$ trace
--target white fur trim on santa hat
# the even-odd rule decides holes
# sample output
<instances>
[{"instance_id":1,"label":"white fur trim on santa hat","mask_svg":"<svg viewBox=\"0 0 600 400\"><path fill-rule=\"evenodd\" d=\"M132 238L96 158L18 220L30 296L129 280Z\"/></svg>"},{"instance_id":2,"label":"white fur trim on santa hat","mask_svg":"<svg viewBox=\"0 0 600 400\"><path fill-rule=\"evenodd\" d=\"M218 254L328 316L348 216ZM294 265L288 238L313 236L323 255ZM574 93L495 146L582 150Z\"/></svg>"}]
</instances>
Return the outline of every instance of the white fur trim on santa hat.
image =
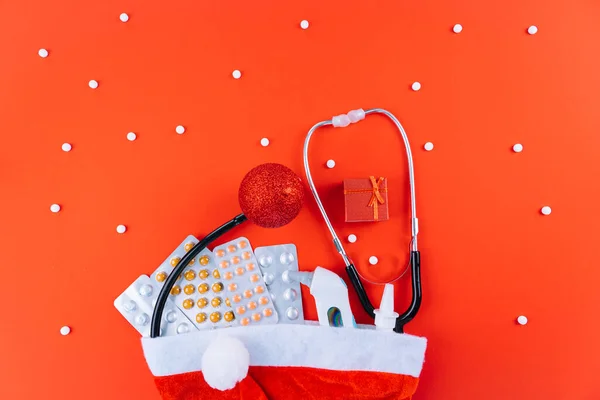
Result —
<instances>
[{"instance_id":1,"label":"white fur trim on santa hat","mask_svg":"<svg viewBox=\"0 0 600 400\"><path fill-rule=\"evenodd\" d=\"M202 357L201 364L204 379L209 386L222 391L232 389L235 385L246 377L249 369L250 356L248 351L239 339L223 335L217 337L207 348Z\"/></svg>"},{"instance_id":2,"label":"white fur trim on santa hat","mask_svg":"<svg viewBox=\"0 0 600 400\"><path fill-rule=\"evenodd\" d=\"M143 349L149 367L154 376L166 376L201 370L201 360L209 345L221 335L238 338L249 351L251 366L283 366L306 367L342 371L366 371L394 373L419 377L423 364L427 342L426 338L372 329L358 329L336 328L314 325L277 324L278 325L263 325L191 332L186 334L156 338L142 338Z\"/></svg>"}]
</instances>

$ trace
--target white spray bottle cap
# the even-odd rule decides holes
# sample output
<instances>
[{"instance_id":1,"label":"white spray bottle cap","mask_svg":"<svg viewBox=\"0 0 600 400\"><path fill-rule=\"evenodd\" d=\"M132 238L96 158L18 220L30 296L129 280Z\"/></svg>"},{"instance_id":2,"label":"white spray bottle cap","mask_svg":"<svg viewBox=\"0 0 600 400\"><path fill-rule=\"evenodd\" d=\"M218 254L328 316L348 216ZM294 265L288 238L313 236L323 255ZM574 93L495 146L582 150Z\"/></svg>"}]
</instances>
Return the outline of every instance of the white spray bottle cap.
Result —
<instances>
[{"instance_id":1,"label":"white spray bottle cap","mask_svg":"<svg viewBox=\"0 0 600 400\"><path fill-rule=\"evenodd\" d=\"M399 315L398 313L394 312L394 286L391 284L385 284L384 290L381 301L379 309L374 310L375 316L375 325L377 330L393 330L395 326L396 320Z\"/></svg>"}]
</instances>

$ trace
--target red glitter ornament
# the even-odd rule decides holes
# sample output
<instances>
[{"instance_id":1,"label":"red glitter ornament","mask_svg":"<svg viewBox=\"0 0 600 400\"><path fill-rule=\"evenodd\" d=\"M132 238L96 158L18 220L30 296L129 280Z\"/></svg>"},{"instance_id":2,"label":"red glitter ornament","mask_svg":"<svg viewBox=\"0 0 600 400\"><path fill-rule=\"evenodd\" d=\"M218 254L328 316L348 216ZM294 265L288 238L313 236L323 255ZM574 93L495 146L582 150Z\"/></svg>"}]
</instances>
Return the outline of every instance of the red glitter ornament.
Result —
<instances>
[{"instance_id":1,"label":"red glitter ornament","mask_svg":"<svg viewBox=\"0 0 600 400\"><path fill-rule=\"evenodd\" d=\"M243 179L239 189L239 203L242 211L250 221L259 226L267 228L276 228L288 224L298 215L303 203L304 191L301 179L290 169L284 165L273 163L267 163L258 166L249 171Z\"/></svg>"}]
</instances>

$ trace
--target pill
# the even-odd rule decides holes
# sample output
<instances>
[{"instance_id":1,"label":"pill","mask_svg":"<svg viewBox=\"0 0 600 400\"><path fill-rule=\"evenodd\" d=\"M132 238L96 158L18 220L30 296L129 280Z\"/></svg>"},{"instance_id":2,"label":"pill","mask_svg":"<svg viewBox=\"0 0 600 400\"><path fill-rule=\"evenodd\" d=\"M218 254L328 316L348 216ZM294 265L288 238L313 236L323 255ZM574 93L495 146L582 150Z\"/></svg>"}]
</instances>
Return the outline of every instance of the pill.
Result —
<instances>
[{"instance_id":1,"label":"pill","mask_svg":"<svg viewBox=\"0 0 600 400\"><path fill-rule=\"evenodd\" d=\"M191 309L194 305L194 301L191 299L186 299L182 302L182 306L186 309Z\"/></svg>"},{"instance_id":2,"label":"pill","mask_svg":"<svg viewBox=\"0 0 600 400\"><path fill-rule=\"evenodd\" d=\"M253 263L248 263L246 266L246 270L249 272L254 271L255 269L255 264Z\"/></svg>"},{"instance_id":3,"label":"pill","mask_svg":"<svg viewBox=\"0 0 600 400\"><path fill-rule=\"evenodd\" d=\"M248 242L244 240L243 240L238 243L239 248L243 249L247 247L248 246Z\"/></svg>"},{"instance_id":4,"label":"pill","mask_svg":"<svg viewBox=\"0 0 600 400\"><path fill-rule=\"evenodd\" d=\"M221 249L219 251L218 249L215 253L217 257L223 257L225 255L225 251Z\"/></svg>"},{"instance_id":5,"label":"pill","mask_svg":"<svg viewBox=\"0 0 600 400\"><path fill-rule=\"evenodd\" d=\"M271 265L273 260L272 261L272 257L268 256L263 256L259 259L259 263L264 267L267 267Z\"/></svg>"},{"instance_id":6,"label":"pill","mask_svg":"<svg viewBox=\"0 0 600 400\"><path fill-rule=\"evenodd\" d=\"M230 253L232 253L236 251L237 249L238 248L234 245L230 245L228 246L227 247L227 251Z\"/></svg>"},{"instance_id":7,"label":"pill","mask_svg":"<svg viewBox=\"0 0 600 400\"><path fill-rule=\"evenodd\" d=\"M244 326L245 326L249 325L250 321L248 318L242 318L240 322L241 325Z\"/></svg>"},{"instance_id":8,"label":"pill","mask_svg":"<svg viewBox=\"0 0 600 400\"><path fill-rule=\"evenodd\" d=\"M206 297L202 297L197 300L197 306L202 309L208 305L208 301Z\"/></svg>"},{"instance_id":9,"label":"pill","mask_svg":"<svg viewBox=\"0 0 600 400\"><path fill-rule=\"evenodd\" d=\"M336 164L334 160L332 159L328 159L330 160L327 160L326 164L327 168L331 169L335 167Z\"/></svg>"},{"instance_id":10,"label":"pill","mask_svg":"<svg viewBox=\"0 0 600 400\"><path fill-rule=\"evenodd\" d=\"M248 290L250 289L246 290L245 290L243 294L245 298L251 298L253 294L252 290Z\"/></svg>"},{"instance_id":11,"label":"pill","mask_svg":"<svg viewBox=\"0 0 600 400\"><path fill-rule=\"evenodd\" d=\"M238 285L234 283L232 283L228 285L228 290L232 292L236 291L238 287Z\"/></svg>"},{"instance_id":12,"label":"pill","mask_svg":"<svg viewBox=\"0 0 600 400\"><path fill-rule=\"evenodd\" d=\"M528 28L527 30L528 34L533 35L537 33L538 31L538 30L537 26L533 25L529 27Z\"/></svg>"},{"instance_id":13,"label":"pill","mask_svg":"<svg viewBox=\"0 0 600 400\"><path fill-rule=\"evenodd\" d=\"M433 150L434 146L432 142L426 142L424 145L424 149L427 151L429 151Z\"/></svg>"},{"instance_id":14,"label":"pill","mask_svg":"<svg viewBox=\"0 0 600 400\"><path fill-rule=\"evenodd\" d=\"M190 266L194 264L195 262L195 258L194 258L190 260L188 264Z\"/></svg>"},{"instance_id":15,"label":"pill","mask_svg":"<svg viewBox=\"0 0 600 400\"><path fill-rule=\"evenodd\" d=\"M223 317L225 321L230 322L234 320L235 318L234 313L232 311L228 311L224 313Z\"/></svg>"},{"instance_id":16,"label":"pill","mask_svg":"<svg viewBox=\"0 0 600 400\"><path fill-rule=\"evenodd\" d=\"M202 323L206 321L207 317L206 313L202 312L203 313L198 313L196 316L196 322L198 323Z\"/></svg>"},{"instance_id":17,"label":"pill","mask_svg":"<svg viewBox=\"0 0 600 400\"><path fill-rule=\"evenodd\" d=\"M136 310L137 309L137 305L134 300L130 300L123 302L123 304L122 305L124 310L128 312L132 312Z\"/></svg>"},{"instance_id":18,"label":"pill","mask_svg":"<svg viewBox=\"0 0 600 400\"><path fill-rule=\"evenodd\" d=\"M153 291L153 287L152 286L148 284L143 284L139 289L139 294L145 297L147 297L151 296Z\"/></svg>"},{"instance_id":19,"label":"pill","mask_svg":"<svg viewBox=\"0 0 600 400\"><path fill-rule=\"evenodd\" d=\"M64 143L61 145L61 149L65 152L70 152L72 149L72 145L68 143Z\"/></svg>"},{"instance_id":20,"label":"pill","mask_svg":"<svg viewBox=\"0 0 600 400\"><path fill-rule=\"evenodd\" d=\"M64 326L60 328L60 334L64 336L70 334L71 330L72 329L68 326Z\"/></svg>"},{"instance_id":21,"label":"pill","mask_svg":"<svg viewBox=\"0 0 600 400\"><path fill-rule=\"evenodd\" d=\"M236 312L241 315L245 313L246 312L246 308L244 306L240 306L236 308Z\"/></svg>"},{"instance_id":22,"label":"pill","mask_svg":"<svg viewBox=\"0 0 600 400\"><path fill-rule=\"evenodd\" d=\"M212 276L216 279L220 279L221 277L219 270L215 269L214 271L213 269Z\"/></svg>"},{"instance_id":23,"label":"pill","mask_svg":"<svg viewBox=\"0 0 600 400\"><path fill-rule=\"evenodd\" d=\"M176 330L178 334L184 334L188 332L189 332L189 327L187 323L183 323L179 325Z\"/></svg>"},{"instance_id":24,"label":"pill","mask_svg":"<svg viewBox=\"0 0 600 400\"><path fill-rule=\"evenodd\" d=\"M227 298L229 297L225 298L225 304L228 306L226 307L231 307L231 303L229 298Z\"/></svg>"},{"instance_id":25,"label":"pill","mask_svg":"<svg viewBox=\"0 0 600 400\"><path fill-rule=\"evenodd\" d=\"M194 243L189 242L191 243L187 243L184 245L184 249L187 253L188 252L194 247ZM208 256L204 256L202 257L206 257Z\"/></svg>"},{"instance_id":26,"label":"pill","mask_svg":"<svg viewBox=\"0 0 600 400\"><path fill-rule=\"evenodd\" d=\"M241 276L239 275L243 275L245 271L244 268L241 267L237 267L235 271L236 275Z\"/></svg>"},{"instance_id":27,"label":"pill","mask_svg":"<svg viewBox=\"0 0 600 400\"><path fill-rule=\"evenodd\" d=\"M249 260L251 257L251 253L247 251L246 251L242 253L242 259L247 260Z\"/></svg>"},{"instance_id":28,"label":"pill","mask_svg":"<svg viewBox=\"0 0 600 400\"><path fill-rule=\"evenodd\" d=\"M168 323L172 323L176 321L177 317L176 311L170 310L166 312L165 319Z\"/></svg>"},{"instance_id":29,"label":"pill","mask_svg":"<svg viewBox=\"0 0 600 400\"><path fill-rule=\"evenodd\" d=\"M526 316L520 315L522 316L518 316L517 321L520 325L526 325L528 322L528 318Z\"/></svg>"},{"instance_id":30,"label":"pill","mask_svg":"<svg viewBox=\"0 0 600 400\"><path fill-rule=\"evenodd\" d=\"M273 283L274 279L274 275L272 274L265 274L263 277L263 282L264 280L265 284L270 285Z\"/></svg>"},{"instance_id":31,"label":"pill","mask_svg":"<svg viewBox=\"0 0 600 400\"><path fill-rule=\"evenodd\" d=\"M261 146L266 147L268 146L270 142L268 138L262 138L260 141Z\"/></svg>"},{"instance_id":32,"label":"pill","mask_svg":"<svg viewBox=\"0 0 600 400\"><path fill-rule=\"evenodd\" d=\"M219 263L219 266L224 269L225 268L229 267L229 262L224 260Z\"/></svg>"},{"instance_id":33,"label":"pill","mask_svg":"<svg viewBox=\"0 0 600 400\"><path fill-rule=\"evenodd\" d=\"M546 216L551 214L552 210L550 206L545 206L541 208L541 213Z\"/></svg>"},{"instance_id":34,"label":"pill","mask_svg":"<svg viewBox=\"0 0 600 400\"><path fill-rule=\"evenodd\" d=\"M461 24L455 24L453 27L453 31L454 33L458 33L462 32L463 28Z\"/></svg>"},{"instance_id":35,"label":"pill","mask_svg":"<svg viewBox=\"0 0 600 400\"><path fill-rule=\"evenodd\" d=\"M254 290L257 294L261 294L265 292L265 288L262 286L257 286Z\"/></svg>"},{"instance_id":36,"label":"pill","mask_svg":"<svg viewBox=\"0 0 600 400\"><path fill-rule=\"evenodd\" d=\"M260 321L261 319L261 314L259 313L254 313L252 316L252 320L256 322Z\"/></svg>"},{"instance_id":37,"label":"pill","mask_svg":"<svg viewBox=\"0 0 600 400\"><path fill-rule=\"evenodd\" d=\"M210 318L211 322L216 323L220 321L221 319L221 314L218 312L214 312L210 314Z\"/></svg>"},{"instance_id":38,"label":"pill","mask_svg":"<svg viewBox=\"0 0 600 400\"><path fill-rule=\"evenodd\" d=\"M180 261L180 258L179 257L175 257L170 260L170 265L173 267L177 266Z\"/></svg>"},{"instance_id":39,"label":"pill","mask_svg":"<svg viewBox=\"0 0 600 400\"><path fill-rule=\"evenodd\" d=\"M205 256L201 256L199 260L200 265L204 266L208 265L210 260L208 256L204 255Z\"/></svg>"},{"instance_id":40,"label":"pill","mask_svg":"<svg viewBox=\"0 0 600 400\"><path fill-rule=\"evenodd\" d=\"M41 48L43 49L39 49L38 54L41 58L46 58L49 54L49 52L45 49Z\"/></svg>"},{"instance_id":41,"label":"pill","mask_svg":"<svg viewBox=\"0 0 600 400\"><path fill-rule=\"evenodd\" d=\"M288 309L287 307L286 314L285 312L287 318L291 320L296 320L299 316L299 312L297 308L293 307L289 307Z\"/></svg>"},{"instance_id":42,"label":"pill","mask_svg":"<svg viewBox=\"0 0 600 400\"><path fill-rule=\"evenodd\" d=\"M195 286L193 284L189 284L185 286L183 290L186 295L192 295L195 291Z\"/></svg>"},{"instance_id":43,"label":"pill","mask_svg":"<svg viewBox=\"0 0 600 400\"><path fill-rule=\"evenodd\" d=\"M126 138L127 136L127 140L131 141L135 141L137 137L137 135L133 132L129 132L128 134L127 132Z\"/></svg>"},{"instance_id":44,"label":"pill","mask_svg":"<svg viewBox=\"0 0 600 400\"><path fill-rule=\"evenodd\" d=\"M200 293L204 293L208 292L209 288L209 285L207 283L203 283L198 286L198 292Z\"/></svg>"},{"instance_id":45,"label":"pill","mask_svg":"<svg viewBox=\"0 0 600 400\"><path fill-rule=\"evenodd\" d=\"M259 300L259 304L261 305L265 305L269 303L269 298L265 296L262 296Z\"/></svg>"},{"instance_id":46,"label":"pill","mask_svg":"<svg viewBox=\"0 0 600 400\"><path fill-rule=\"evenodd\" d=\"M129 19L129 17L127 13L121 13L119 17L120 21L125 22L127 22Z\"/></svg>"},{"instance_id":47,"label":"pill","mask_svg":"<svg viewBox=\"0 0 600 400\"><path fill-rule=\"evenodd\" d=\"M378 258L375 256L370 256L369 259L369 263L372 265L376 265L378 262Z\"/></svg>"},{"instance_id":48,"label":"pill","mask_svg":"<svg viewBox=\"0 0 600 400\"><path fill-rule=\"evenodd\" d=\"M516 143L518 144L514 144L512 148L514 152L519 153L523 151L523 146L524 145Z\"/></svg>"},{"instance_id":49,"label":"pill","mask_svg":"<svg viewBox=\"0 0 600 400\"><path fill-rule=\"evenodd\" d=\"M211 303L212 307L216 308L220 307L222 303L222 299L219 297L214 297L211 301Z\"/></svg>"},{"instance_id":50,"label":"pill","mask_svg":"<svg viewBox=\"0 0 600 400\"><path fill-rule=\"evenodd\" d=\"M286 265L292 263L294 260L294 256L293 254L288 252L285 252L281 254L280 259L280 263Z\"/></svg>"},{"instance_id":51,"label":"pill","mask_svg":"<svg viewBox=\"0 0 600 400\"><path fill-rule=\"evenodd\" d=\"M155 278L157 282L164 282L166 280L167 274L164 272L158 272L160 273L156 274Z\"/></svg>"},{"instance_id":52,"label":"pill","mask_svg":"<svg viewBox=\"0 0 600 400\"><path fill-rule=\"evenodd\" d=\"M300 27L305 30L308 29L309 25L309 22L306 20L302 20L300 23Z\"/></svg>"},{"instance_id":53,"label":"pill","mask_svg":"<svg viewBox=\"0 0 600 400\"><path fill-rule=\"evenodd\" d=\"M212 285L212 291L216 293L217 293L222 291L224 286L223 285L221 282L217 282Z\"/></svg>"},{"instance_id":54,"label":"pill","mask_svg":"<svg viewBox=\"0 0 600 400\"><path fill-rule=\"evenodd\" d=\"M269 317L273 315L273 309L269 308L265 308L267 309L263 310L263 314L265 317Z\"/></svg>"},{"instance_id":55,"label":"pill","mask_svg":"<svg viewBox=\"0 0 600 400\"><path fill-rule=\"evenodd\" d=\"M198 276L202 279L207 279L209 275L209 271L206 269L204 269L199 271Z\"/></svg>"},{"instance_id":56,"label":"pill","mask_svg":"<svg viewBox=\"0 0 600 400\"><path fill-rule=\"evenodd\" d=\"M179 295L181 292L181 287L179 286L173 286L170 292L171 295Z\"/></svg>"},{"instance_id":57,"label":"pill","mask_svg":"<svg viewBox=\"0 0 600 400\"><path fill-rule=\"evenodd\" d=\"M421 85L420 82L414 82L411 86L412 90L415 91L419 91L421 89Z\"/></svg>"},{"instance_id":58,"label":"pill","mask_svg":"<svg viewBox=\"0 0 600 400\"><path fill-rule=\"evenodd\" d=\"M192 270L188 270L184 273L184 277L187 281L191 281L195 279L196 275L194 271Z\"/></svg>"},{"instance_id":59,"label":"pill","mask_svg":"<svg viewBox=\"0 0 600 400\"><path fill-rule=\"evenodd\" d=\"M125 225L118 225L116 228L116 232L120 234L121 234L125 233L127 229Z\"/></svg>"},{"instance_id":60,"label":"pill","mask_svg":"<svg viewBox=\"0 0 600 400\"><path fill-rule=\"evenodd\" d=\"M240 257L234 256L233 258L232 256L231 263L235 265L236 265L240 263L241 262Z\"/></svg>"},{"instance_id":61,"label":"pill","mask_svg":"<svg viewBox=\"0 0 600 400\"><path fill-rule=\"evenodd\" d=\"M88 83L89 87L93 89L96 89L99 85L97 81L95 80L90 80Z\"/></svg>"},{"instance_id":62,"label":"pill","mask_svg":"<svg viewBox=\"0 0 600 400\"><path fill-rule=\"evenodd\" d=\"M175 130L177 134L181 135L181 134L185 133L185 127L181 125L177 125L179 126L176 126Z\"/></svg>"},{"instance_id":63,"label":"pill","mask_svg":"<svg viewBox=\"0 0 600 400\"><path fill-rule=\"evenodd\" d=\"M57 213L61 210L61 206L57 204L52 204L50 207L51 212L56 213Z\"/></svg>"},{"instance_id":64,"label":"pill","mask_svg":"<svg viewBox=\"0 0 600 400\"><path fill-rule=\"evenodd\" d=\"M251 301L247 304L247 308L251 310L253 310L257 308L257 303L253 301Z\"/></svg>"},{"instance_id":65,"label":"pill","mask_svg":"<svg viewBox=\"0 0 600 400\"><path fill-rule=\"evenodd\" d=\"M224 277L225 280L231 280L233 278L233 274L230 272L226 272L223 277Z\"/></svg>"},{"instance_id":66,"label":"pill","mask_svg":"<svg viewBox=\"0 0 600 400\"><path fill-rule=\"evenodd\" d=\"M237 70L234 70L232 73L233 78L236 79L240 79L242 74L241 75L241 71Z\"/></svg>"},{"instance_id":67,"label":"pill","mask_svg":"<svg viewBox=\"0 0 600 400\"><path fill-rule=\"evenodd\" d=\"M286 300L291 301L295 300L297 297L297 292L296 290L292 288L289 288L285 290L283 296Z\"/></svg>"},{"instance_id":68,"label":"pill","mask_svg":"<svg viewBox=\"0 0 600 400\"><path fill-rule=\"evenodd\" d=\"M353 234L349 234L347 239L349 243L355 243L357 240L357 236Z\"/></svg>"},{"instance_id":69,"label":"pill","mask_svg":"<svg viewBox=\"0 0 600 400\"><path fill-rule=\"evenodd\" d=\"M232 299L234 303L239 303L241 300L241 296L238 294L237 294L233 296Z\"/></svg>"},{"instance_id":70,"label":"pill","mask_svg":"<svg viewBox=\"0 0 600 400\"><path fill-rule=\"evenodd\" d=\"M258 282L260 280L260 276L257 274L252 274L250 278L250 281L254 283Z\"/></svg>"},{"instance_id":71,"label":"pill","mask_svg":"<svg viewBox=\"0 0 600 400\"><path fill-rule=\"evenodd\" d=\"M138 325L142 325L142 326L146 325L150 322L150 318L147 313L142 313L136 317L135 322Z\"/></svg>"}]
</instances>

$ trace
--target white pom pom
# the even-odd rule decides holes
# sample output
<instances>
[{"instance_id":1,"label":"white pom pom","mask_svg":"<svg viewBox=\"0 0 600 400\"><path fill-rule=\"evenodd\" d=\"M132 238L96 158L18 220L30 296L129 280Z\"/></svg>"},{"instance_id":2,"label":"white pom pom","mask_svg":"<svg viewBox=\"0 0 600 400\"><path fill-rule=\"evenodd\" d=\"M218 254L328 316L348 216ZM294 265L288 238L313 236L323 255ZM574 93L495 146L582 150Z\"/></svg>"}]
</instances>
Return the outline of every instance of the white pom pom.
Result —
<instances>
[{"instance_id":1,"label":"white pom pom","mask_svg":"<svg viewBox=\"0 0 600 400\"><path fill-rule=\"evenodd\" d=\"M235 387L237 383L244 379L247 375L249 367L250 356L248 351L242 342L238 339L227 336L219 336L210 344L202 356L201 367L206 383L213 388L222 391L231 389Z\"/></svg>"}]
</instances>

